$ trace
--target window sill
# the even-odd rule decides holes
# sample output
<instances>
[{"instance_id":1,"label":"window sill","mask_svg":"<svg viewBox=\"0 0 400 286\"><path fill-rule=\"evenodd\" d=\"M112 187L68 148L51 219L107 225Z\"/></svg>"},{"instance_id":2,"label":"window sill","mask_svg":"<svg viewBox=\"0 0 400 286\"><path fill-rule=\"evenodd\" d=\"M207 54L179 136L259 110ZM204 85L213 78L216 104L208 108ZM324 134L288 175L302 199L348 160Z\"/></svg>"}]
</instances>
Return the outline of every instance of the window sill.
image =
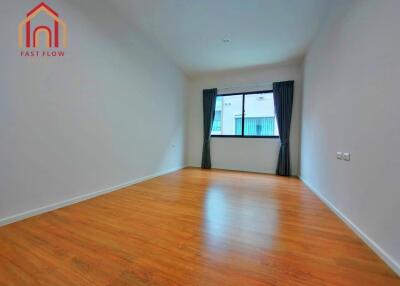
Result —
<instances>
[{"instance_id":1,"label":"window sill","mask_svg":"<svg viewBox=\"0 0 400 286\"><path fill-rule=\"evenodd\" d=\"M277 136L246 136L230 135L211 135L211 138L249 138L266 139L266 138L273 139L278 139L281 137Z\"/></svg>"}]
</instances>

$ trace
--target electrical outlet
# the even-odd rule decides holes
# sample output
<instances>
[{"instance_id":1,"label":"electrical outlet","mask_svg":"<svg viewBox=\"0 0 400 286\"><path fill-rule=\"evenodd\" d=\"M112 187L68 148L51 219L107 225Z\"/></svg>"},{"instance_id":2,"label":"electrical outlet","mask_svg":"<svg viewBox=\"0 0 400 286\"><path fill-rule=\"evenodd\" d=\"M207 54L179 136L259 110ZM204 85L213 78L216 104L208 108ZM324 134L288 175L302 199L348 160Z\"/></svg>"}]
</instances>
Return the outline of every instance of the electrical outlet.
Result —
<instances>
[{"instance_id":1,"label":"electrical outlet","mask_svg":"<svg viewBox=\"0 0 400 286\"><path fill-rule=\"evenodd\" d=\"M342 160L343 158L343 153L342 152L338 152L336 153L336 157L338 160Z\"/></svg>"},{"instance_id":2,"label":"electrical outlet","mask_svg":"<svg viewBox=\"0 0 400 286\"><path fill-rule=\"evenodd\" d=\"M343 160L348 161L350 161L350 153L343 153Z\"/></svg>"}]
</instances>

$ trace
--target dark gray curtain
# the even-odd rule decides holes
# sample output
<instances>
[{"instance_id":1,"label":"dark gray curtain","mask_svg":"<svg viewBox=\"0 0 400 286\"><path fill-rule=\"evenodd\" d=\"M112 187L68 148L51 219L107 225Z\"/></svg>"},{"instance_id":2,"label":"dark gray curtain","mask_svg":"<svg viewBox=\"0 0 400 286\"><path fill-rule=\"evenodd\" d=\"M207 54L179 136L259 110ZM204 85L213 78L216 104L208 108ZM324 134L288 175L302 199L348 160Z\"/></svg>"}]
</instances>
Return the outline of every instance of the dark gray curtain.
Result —
<instances>
[{"instance_id":1,"label":"dark gray curtain","mask_svg":"<svg viewBox=\"0 0 400 286\"><path fill-rule=\"evenodd\" d=\"M217 89L208 89L203 91L203 114L204 136L202 156L202 162L201 167L204 169L210 169L211 167L210 141L211 132L215 114L215 109L217 93Z\"/></svg>"},{"instance_id":2,"label":"dark gray curtain","mask_svg":"<svg viewBox=\"0 0 400 286\"><path fill-rule=\"evenodd\" d=\"M294 81L286 81L284 82L279 82L273 83L273 89L275 109L280 137L281 145L280 149L276 174L283 176L291 176L290 147L290 142L289 142L291 122L293 101Z\"/></svg>"}]
</instances>

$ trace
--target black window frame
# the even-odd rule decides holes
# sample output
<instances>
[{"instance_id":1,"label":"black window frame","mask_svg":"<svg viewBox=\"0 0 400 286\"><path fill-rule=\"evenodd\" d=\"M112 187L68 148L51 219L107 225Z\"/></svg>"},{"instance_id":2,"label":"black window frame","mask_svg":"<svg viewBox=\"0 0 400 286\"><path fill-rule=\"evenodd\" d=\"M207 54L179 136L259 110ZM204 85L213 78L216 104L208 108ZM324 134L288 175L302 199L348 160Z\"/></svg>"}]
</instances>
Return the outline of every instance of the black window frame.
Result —
<instances>
[{"instance_id":1,"label":"black window frame","mask_svg":"<svg viewBox=\"0 0 400 286\"><path fill-rule=\"evenodd\" d=\"M242 95L242 134L240 135L211 135L212 138L261 138L259 139L266 138L278 139L281 137L279 136L274 136L276 135L268 136L264 136L248 135L244 135L245 107L245 99L246 95L251 94L274 93L273 92L273 90L263 90L259 91L245 92L234 93L222 94L218 94L217 97L232 96L238 95Z\"/></svg>"}]
</instances>

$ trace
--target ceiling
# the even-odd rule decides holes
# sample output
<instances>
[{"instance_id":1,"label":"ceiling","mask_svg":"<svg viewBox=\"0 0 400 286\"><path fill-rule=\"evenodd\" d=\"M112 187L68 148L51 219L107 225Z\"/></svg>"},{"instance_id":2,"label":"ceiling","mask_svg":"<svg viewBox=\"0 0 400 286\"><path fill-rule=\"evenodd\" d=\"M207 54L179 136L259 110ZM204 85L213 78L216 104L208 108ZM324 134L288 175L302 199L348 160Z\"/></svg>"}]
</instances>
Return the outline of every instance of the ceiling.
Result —
<instances>
[{"instance_id":1,"label":"ceiling","mask_svg":"<svg viewBox=\"0 0 400 286\"><path fill-rule=\"evenodd\" d=\"M328 6L328 0L113 0L116 7L122 15L138 28L152 41L161 47L186 74L191 75L213 71L251 67L261 65L269 65L295 61L301 59L317 30Z\"/></svg>"}]
</instances>

